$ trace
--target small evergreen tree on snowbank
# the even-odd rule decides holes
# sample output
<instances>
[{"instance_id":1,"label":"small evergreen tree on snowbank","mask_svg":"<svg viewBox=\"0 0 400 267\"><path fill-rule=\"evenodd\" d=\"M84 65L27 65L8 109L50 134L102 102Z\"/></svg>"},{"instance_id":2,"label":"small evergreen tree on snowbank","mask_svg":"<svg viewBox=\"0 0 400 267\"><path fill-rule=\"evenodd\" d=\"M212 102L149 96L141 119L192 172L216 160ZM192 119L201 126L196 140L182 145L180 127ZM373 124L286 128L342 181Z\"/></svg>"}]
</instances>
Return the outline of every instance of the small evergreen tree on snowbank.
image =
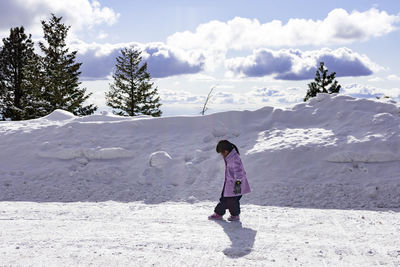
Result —
<instances>
[{"instance_id":1,"label":"small evergreen tree on snowbank","mask_svg":"<svg viewBox=\"0 0 400 267\"><path fill-rule=\"evenodd\" d=\"M315 79L314 77L314 82L311 82L308 86L309 88L306 95L304 99L304 101L306 101L313 97L314 97L319 93L339 93L341 87L335 79L336 72L332 72L331 74L328 74L328 69L324 66L324 62L320 62L320 67L317 69Z\"/></svg>"},{"instance_id":2,"label":"small evergreen tree on snowbank","mask_svg":"<svg viewBox=\"0 0 400 267\"><path fill-rule=\"evenodd\" d=\"M150 75L147 70L147 63L142 61L141 51L132 48L125 48L120 51L121 55L117 57L116 61L117 61L115 73L113 75L114 82L110 86L110 91L106 93L106 104L114 109L113 113L119 115L125 116L148 115L154 116L156 117L161 116L162 112L159 108L161 105L157 87L154 87L154 83L150 81L151 79Z\"/></svg>"}]
</instances>

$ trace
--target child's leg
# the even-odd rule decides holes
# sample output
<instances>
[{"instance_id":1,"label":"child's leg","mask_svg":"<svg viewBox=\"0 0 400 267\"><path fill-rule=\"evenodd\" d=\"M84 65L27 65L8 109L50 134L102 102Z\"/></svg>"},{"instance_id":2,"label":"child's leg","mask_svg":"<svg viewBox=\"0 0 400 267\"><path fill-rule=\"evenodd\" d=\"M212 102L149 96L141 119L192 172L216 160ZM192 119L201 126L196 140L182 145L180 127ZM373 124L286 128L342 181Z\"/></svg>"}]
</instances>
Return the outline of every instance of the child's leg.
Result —
<instances>
[{"instance_id":1,"label":"child's leg","mask_svg":"<svg viewBox=\"0 0 400 267\"><path fill-rule=\"evenodd\" d=\"M214 210L215 213L221 216L223 216L225 214L227 206L226 208L226 198L222 196L221 197L218 204L217 205Z\"/></svg>"},{"instance_id":2,"label":"child's leg","mask_svg":"<svg viewBox=\"0 0 400 267\"><path fill-rule=\"evenodd\" d=\"M236 196L238 197L233 197L227 198L230 200L227 200L227 206L231 215L234 216L236 216L240 214L240 204L239 200L240 200L242 196Z\"/></svg>"}]
</instances>

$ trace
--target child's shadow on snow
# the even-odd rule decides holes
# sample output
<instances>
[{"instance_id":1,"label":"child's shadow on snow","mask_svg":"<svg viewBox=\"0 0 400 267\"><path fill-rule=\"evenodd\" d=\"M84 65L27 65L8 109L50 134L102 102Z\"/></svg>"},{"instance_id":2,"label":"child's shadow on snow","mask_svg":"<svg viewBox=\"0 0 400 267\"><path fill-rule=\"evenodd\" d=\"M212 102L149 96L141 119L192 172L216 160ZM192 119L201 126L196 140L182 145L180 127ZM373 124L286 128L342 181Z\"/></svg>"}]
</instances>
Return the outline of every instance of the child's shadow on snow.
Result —
<instances>
[{"instance_id":1,"label":"child's shadow on snow","mask_svg":"<svg viewBox=\"0 0 400 267\"><path fill-rule=\"evenodd\" d=\"M249 254L252 250L254 245L255 238L257 231L249 228L244 228L241 222L229 222L223 220L219 221L214 221L221 225L224 231L229 237L231 242L231 246L223 250L223 253L227 256L231 258L237 258L242 257Z\"/></svg>"}]
</instances>

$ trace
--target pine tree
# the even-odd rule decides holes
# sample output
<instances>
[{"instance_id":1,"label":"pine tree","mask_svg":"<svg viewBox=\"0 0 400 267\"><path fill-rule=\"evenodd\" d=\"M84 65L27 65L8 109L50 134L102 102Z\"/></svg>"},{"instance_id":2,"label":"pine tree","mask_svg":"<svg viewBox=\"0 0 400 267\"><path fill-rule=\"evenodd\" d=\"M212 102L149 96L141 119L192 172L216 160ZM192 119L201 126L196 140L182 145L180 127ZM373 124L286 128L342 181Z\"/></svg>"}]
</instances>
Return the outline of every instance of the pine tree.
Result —
<instances>
[{"instance_id":1,"label":"pine tree","mask_svg":"<svg viewBox=\"0 0 400 267\"><path fill-rule=\"evenodd\" d=\"M43 97L49 104L45 107L48 113L58 109L63 109L78 115L88 115L93 113L98 108L92 104L84 106L84 102L89 98L91 94L86 94L86 88L80 88L81 82L79 82L79 77L81 73L79 70L82 63L75 63L77 51L69 52L65 41L70 27L65 25L61 21L63 17L56 17L53 13L51 19L47 22L42 20L42 25L44 33L44 38L47 44L40 42L39 45L44 55L41 61L43 73L43 84L45 88Z\"/></svg>"},{"instance_id":2,"label":"pine tree","mask_svg":"<svg viewBox=\"0 0 400 267\"><path fill-rule=\"evenodd\" d=\"M332 72L332 73L328 75L328 69L324 67L324 62L320 62L320 66L317 70L316 73L316 77L314 78L314 82L311 82L308 86L309 88L306 95L304 99L304 101L306 101L313 97L314 97L319 93L328 93L330 94L335 93L339 93L341 87L335 79L336 72Z\"/></svg>"},{"instance_id":3,"label":"pine tree","mask_svg":"<svg viewBox=\"0 0 400 267\"><path fill-rule=\"evenodd\" d=\"M41 62L42 58L34 53L30 59L27 62L26 66L24 70L24 88L26 88L29 93L26 98L25 111L25 119L32 119L44 116L48 114L51 109L50 103L45 99L45 93L46 93L44 85L44 73L41 67L42 66Z\"/></svg>"},{"instance_id":4,"label":"pine tree","mask_svg":"<svg viewBox=\"0 0 400 267\"><path fill-rule=\"evenodd\" d=\"M4 115L4 103L6 92L5 87L5 81L4 76L2 72L1 67L0 68L0 120L5 120ZM0 56L3 50L3 48L1 45L0 48ZM1 56L0 58L0 63L1 61Z\"/></svg>"},{"instance_id":5,"label":"pine tree","mask_svg":"<svg viewBox=\"0 0 400 267\"><path fill-rule=\"evenodd\" d=\"M120 51L121 55L117 57L116 71L113 75L114 82L110 86L110 91L106 93L106 104L114 109L113 113L119 115L125 116L148 115L154 116L156 117L161 116L162 112L159 108L161 105L157 87L155 87L147 70L147 63L142 60L141 52L133 48L125 48Z\"/></svg>"},{"instance_id":6,"label":"pine tree","mask_svg":"<svg viewBox=\"0 0 400 267\"><path fill-rule=\"evenodd\" d=\"M0 52L0 105L1 119L16 120L20 120L30 118L29 111L25 108L31 104L31 91L25 86L26 84L25 70L32 59L36 56L34 52L34 44L31 39L31 35L27 36L24 31L23 27L10 28L10 33L9 37L3 39L3 46Z\"/></svg>"}]
</instances>

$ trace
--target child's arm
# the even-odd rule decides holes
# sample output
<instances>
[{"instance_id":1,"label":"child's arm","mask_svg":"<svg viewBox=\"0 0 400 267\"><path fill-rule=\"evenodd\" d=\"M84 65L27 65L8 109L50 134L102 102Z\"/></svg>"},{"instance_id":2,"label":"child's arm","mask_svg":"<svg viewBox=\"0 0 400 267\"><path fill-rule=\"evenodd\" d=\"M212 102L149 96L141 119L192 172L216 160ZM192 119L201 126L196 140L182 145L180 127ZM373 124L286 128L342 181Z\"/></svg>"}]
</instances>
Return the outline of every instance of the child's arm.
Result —
<instances>
[{"instance_id":1,"label":"child's arm","mask_svg":"<svg viewBox=\"0 0 400 267\"><path fill-rule=\"evenodd\" d=\"M243 165L240 159L241 158L236 158L233 165L234 190L234 194L241 194L241 187L242 179L245 175L245 173Z\"/></svg>"},{"instance_id":2,"label":"child's arm","mask_svg":"<svg viewBox=\"0 0 400 267\"><path fill-rule=\"evenodd\" d=\"M233 165L234 180L240 180L240 182L245 175L245 171L242 163L240 158L238 158L234 160Z\"/></svg>"}]
</instances>

